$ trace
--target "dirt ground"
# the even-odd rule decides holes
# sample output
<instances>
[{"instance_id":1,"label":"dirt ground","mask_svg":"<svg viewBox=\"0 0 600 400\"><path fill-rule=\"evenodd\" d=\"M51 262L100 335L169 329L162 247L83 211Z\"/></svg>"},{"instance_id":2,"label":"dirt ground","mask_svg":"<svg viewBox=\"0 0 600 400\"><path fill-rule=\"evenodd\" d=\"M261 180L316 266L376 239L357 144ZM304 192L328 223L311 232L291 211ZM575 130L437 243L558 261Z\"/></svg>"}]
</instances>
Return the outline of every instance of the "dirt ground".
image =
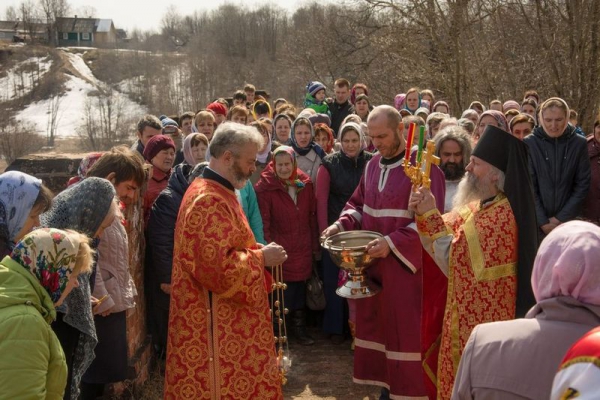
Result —
<instances>
[{"instance_id":1,"label":"dirt ground","mask_svg":"<svg viewBox=\"0 0 600 400\"><path fill-rule=\"evenodd\" d=\"M352 382L353 354L350 348L350 340L346 340L342 345L333 345L326 336L313 329L310 334L317 340L314 346L291 345L290 350L292 361L292 366L288 376L288 383L283 387L285 400L315 400L319 399L328 400L375 400L379 398L380 389L372 386L357 385ZM152 377L144 387L140 398L147 400L157 400L162 398L162 386L164 375L160 375L158 371L154 371Z\"/></svg>"}]
</instances>

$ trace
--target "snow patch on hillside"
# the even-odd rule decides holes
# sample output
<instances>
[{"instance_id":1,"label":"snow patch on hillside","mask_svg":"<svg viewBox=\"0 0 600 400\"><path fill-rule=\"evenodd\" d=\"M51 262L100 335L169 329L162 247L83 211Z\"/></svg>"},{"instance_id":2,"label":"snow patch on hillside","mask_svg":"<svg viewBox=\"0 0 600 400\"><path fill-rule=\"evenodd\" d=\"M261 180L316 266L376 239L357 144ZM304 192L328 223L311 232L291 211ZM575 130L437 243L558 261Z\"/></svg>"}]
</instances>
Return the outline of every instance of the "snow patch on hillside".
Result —
<instances>
[{"instance_id":1,"label":"snow patch on hillside","mask_svg":"<svg viewBox=\"0 0 600 400\"><path fill-rule=\"evenodd\" d=\"M49 71L52 65L52 61L50 57L34 57L19 63L6 71L6 76L0 78L0 102L8 101L23 97L31 92L35 86L39 84L44 75Z\"/></svg>"}]
</instances>

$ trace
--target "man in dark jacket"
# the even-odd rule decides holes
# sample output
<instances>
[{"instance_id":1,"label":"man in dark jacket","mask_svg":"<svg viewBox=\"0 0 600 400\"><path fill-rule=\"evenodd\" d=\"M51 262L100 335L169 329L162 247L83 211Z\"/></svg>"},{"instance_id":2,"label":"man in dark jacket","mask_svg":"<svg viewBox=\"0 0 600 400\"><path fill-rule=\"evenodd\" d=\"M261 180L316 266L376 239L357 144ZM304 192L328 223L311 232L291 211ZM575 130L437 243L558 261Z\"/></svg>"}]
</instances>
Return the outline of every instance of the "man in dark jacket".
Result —
<instances>
[{"instance_id":1,"label":"man in dark jacket","mask_svg":"<svg viewBox=\"0 0 600 400\"><path fill-rule=\"evenodd\" d=\"M348 80L342 78L335 81L334 85L335 99L329 99L327 103L331 114L331 127L337 139L338 131L344 118L350 114L354 113L354 108L350 102L350 84Z\"/></svg>"},{"instance_id":2,"label":"man in dark jacket","mask_svg":"<svg viewBox=\"0 0 600 400\"><path fill-rule=\"evenodd\" d=\"M148 287L148 301L149 315L152 319L149 324L155 348L160 356L165 355L168 329L170 298L170 290L174 243L174 232L180 204L189 185L194 179L200 175L208 163L204 162L194 167L187 164L175 165L167 186L159 195L152 206L147 229L147 245L150 258L146 264L146 268Z\"/></svg>"},{"instance_id":3,"label":"man in dark jacket","mask_svg":"<svg viewBox=\"0 0 600 400\"><path fill-rule=\"evenodd\" d=\"M528 136L524 140L529 149L529 163L536 204L536 214L538 226L545 236L560 224L574 219L578 216L581 206L589 191L591 174L586 139L576 133L575 128L568 123L568 107L564 100L556 98L552 98L545 101L541 106L540 119L540 125Z\"/></svg>"},{"instance_id":4,"label":"man in dark jacket","mask_svg":"<svg viewBox=\"0 0 600 400\"><path fill-rule=\"evenodd\" d=\"M156 116L148 114L143 117L138 121L137 128L137 136L138 140L131 146L131 150L136 151L143 157L143 151L147 143L152 137L157 135L162 134L162 123Z\"/></svg>"}]
</instances>

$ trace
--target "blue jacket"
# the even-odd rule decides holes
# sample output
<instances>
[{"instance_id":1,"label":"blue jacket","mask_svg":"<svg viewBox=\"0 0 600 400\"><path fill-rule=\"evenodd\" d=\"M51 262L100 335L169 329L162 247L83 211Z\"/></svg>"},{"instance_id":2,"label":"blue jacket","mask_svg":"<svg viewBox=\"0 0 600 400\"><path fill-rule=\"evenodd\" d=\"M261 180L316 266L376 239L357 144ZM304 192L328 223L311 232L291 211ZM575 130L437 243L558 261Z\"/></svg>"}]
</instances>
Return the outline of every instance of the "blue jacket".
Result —
<instances>
[{"instance_id":1,"label":"blue jacket","mask_svg":"<svg viewBox=\"0 0 600 400\"><path fill-rule=\"evenodd\" d=\"M240 190L236 190L236 194L240 202L256 241L262 244L267 244L264 238L264 235L262 218L258 204L257 197L252 184L250 180L248 180L244 188Z\"/></svg>"}]
</instances>

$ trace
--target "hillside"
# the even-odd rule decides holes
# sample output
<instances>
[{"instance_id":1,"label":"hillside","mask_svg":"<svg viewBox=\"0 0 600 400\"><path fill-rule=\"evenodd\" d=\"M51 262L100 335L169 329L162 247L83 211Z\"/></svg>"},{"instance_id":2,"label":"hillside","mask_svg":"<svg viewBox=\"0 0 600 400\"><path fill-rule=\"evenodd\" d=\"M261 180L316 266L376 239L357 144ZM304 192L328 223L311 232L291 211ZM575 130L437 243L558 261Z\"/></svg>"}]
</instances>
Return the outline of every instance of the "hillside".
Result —
<instances>
[{"instance_id":1,"label":"hillside","mask_svg":"<svg viewBox=\"0 0 600 400\"><path fill-rule=\"evenodd\" d=\"M116 139L120 139L127 135L131 136L133 122L147 111L145 107L130 99L122 90L122 86L105 82L97 78L84 60L88 52L97 50L90 48L52 48L33 46L0 45L0 109L13 118L12 123L23 127L43 137L48 137L52 132L56 138L67 137L79 137L89 139L89 135L92 130L102 136L113 133Z\"/></svg>"}]
</instances>

